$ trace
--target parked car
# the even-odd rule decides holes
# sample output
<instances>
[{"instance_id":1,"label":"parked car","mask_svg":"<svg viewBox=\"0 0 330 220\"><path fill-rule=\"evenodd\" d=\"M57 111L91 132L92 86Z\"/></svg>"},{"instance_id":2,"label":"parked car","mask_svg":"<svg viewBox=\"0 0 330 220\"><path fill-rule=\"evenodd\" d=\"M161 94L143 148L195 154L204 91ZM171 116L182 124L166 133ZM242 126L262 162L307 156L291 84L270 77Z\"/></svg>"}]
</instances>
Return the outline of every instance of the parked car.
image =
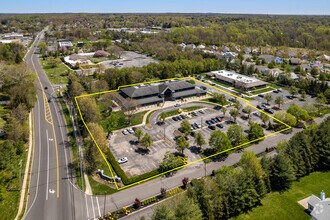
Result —
<instances>
[{"instance_id":1,"label":"parked car","mask_svg":"<svg viewBox=\"0 0 330 220\"><path fill-rule=\"evenodd\" d=\"M207 90L207 87L205 86L200 86L201 89L206 90Z\"/></svg>"},{"instance_id":2,"label":"parked car","mask_svg":"<svg viewBox=\"0 0 330 220\"><path fill-rule=\"evenodd\" d=\"M221 122L221 118L219 117L217 117L215 118L216 122Z\"/></svg>"},{"instance_id":3,"label":"parked car","mask_svg":"<svg viewBox=\"0 0 330 220\"><path fill-rule=\"evenodd\" d=\"M178 103L173 106L175 107L180 107L182 105Z\"/></svg>"},{"instance_id":4,"label":"parked car","mask_svg":"<svg viewBox=\"0 0 330 220\"><path fill-rule=\"evenodd\" d=\"M129 133L126 129L121 132L125 135L128 135Z\"/></svg>"},{"instance_id":5,"label":"parked car","mask_svg":"<svg viewBox=\"0 0 330 220\"><path fill-rule=\"evenodd\" d=\"M197 134L193 131L189 134L193 137L195 137L195 134Z\"/></svg>"},{"instance_id":6,"label":"parked car","mask_svg":"<svg viewBox=\"0 0 330 220\"><path fill-rule=\"evenodd\" d=\"M212 125L213 123L214 125L217 121L213 118L211 120Z\"/></svg>"},{"instance_id":7,"label":"parked car","mask_svg":"<svg viewBox=\"0 0 330 220\"><path fill-rule=\"evenodd\" d=\"M119 164L122 164L127 162L128 160L128 158L126 157L122 157L124 158L120 158L118 161Z\"/></svg>"},{"instance_id":8,"label":"parked car","mask_svg":"<svg viewBox=\"0 0 330 220\"><path fill-rule=\"evenodd\" d=\"M197 123L195 124L197 124L197 128L201 128L202 127L201 124Z\"/></svg>"},{"instance_id":9,"label":"parked car","mask_svg":"<svg viewBox=\"0 0 330 220\"><path fill-rule=\"evenodd\" d=\"M273 93L279 93L279 91L277 90L273 90Z\"/></svg>"},{"instance_id":10,"label":"parked car","mask_svg":"<svg viewBox=\"0 0 330 220\"><path fill-rule=\"evenodd\" d=\"M206 122L205 120L206 124L211 125L212 124L210 120L206 120Z\"/></svg>"},{"instance_id":11,"label":"parked car","mask_svg":"<svg viewBox=\"0 0 330 220\"><path fill-rule=\"evenodd\" d=\"M223 124L219 124L221 123L215 125L218 126L216 127L223 128Z\"/></svg>"},{"instance_id":12,"label":"parked car","mask_svg":"<svg viewBox=\"0 0 330 220\"><path fill-rule=\"evenodd\" d=\"M220 109L221 111L221 106L215 106L214 109L219 111Z\"/></svg>"},{"instance_id":13,"label":"parked car","mask_svg":"<svg viewBox=\"0 0 330 220\"><path fill-rule=\"evenodd\" d=\"M259 93L258 97L264 98L264 95L260 94Z\"/></svg>"},{"instance_id":14,"label":"parked car","mask_svg":"<svg viewBox=\"0 0 330 220\"><path fill-rule=\"evenodd\" d=\"M261 113L259 112L255 112L252 114L258 117L260 117Z\"/></svg>"},{"instance_id":15,"label":"parked car","mask_svg":"<svg viewBox=\"0 0 330 220\"><path fill-rule=\"evenodd\" d=\"M295 98L292 96L286 96L287 98L291 100Z\"/></svg>"},{"instance_id":16,"label":"parked car","mask_svg":"<svg viewBox=\"0 0 330 220\"><path fill-rule=\"evenodd\" d=\"M175 121L178 121L178 118L175 116L171 118Z\"/></svg>"},{"instance_id":17,"label":"parked car","mask_svg":"<svg viewBox=\"0 0 330 220\"><path fill-rule=\"evenodd\" d=\"M197 116L197 113L195 112L190 113L194 116Z\"/></svg>"},{"instance_id":18,"label":"parked car","mask_svg":"<svg viewBox=\"0 0 330 220\"><path fill-rule=\"evenodd\" d=\"M135 133L133 132L135 131L131 128L127 129L127 131L131 134Z\"/></svg>"},{"instance_id":19,"label":"parked car","mask_svg":"<svg viewBox=\"0 0 330 220\"><path fill-rule=\"evenodd\" d=\"M258 110L259 109L261 109L263 108L259 105L257 105Z\"/></svg>"},{"instance_id":20,"label":"parked car","mask_svg":"<svg viewBox=\"0 0 330 220\"><path fill-rule=\"evenodd\" d=\"M204 114L205 114L205 112L202 108L200 111L199 109L199 113Z\"/></svg>"},{"instance_id":21,"label":"parked car","mask_svg":"<svg viewBox=\"0 0 330 220\"><path fill-rule=\"evenodd\" d=\"M207 127L210 129L213 130L217 129L216 128L216 127L212 125L211 125Z\"/></svg>"},{"instance_id":22,"label":"parked car","mask_svg":"<svg viewBox=\"0 0 330 220\"><path fill-rule=\"evenodd\" d=\"M274 112L272 109L266 108L263 110L268 113L273 114Z\"/></svg>"}]
</instances>

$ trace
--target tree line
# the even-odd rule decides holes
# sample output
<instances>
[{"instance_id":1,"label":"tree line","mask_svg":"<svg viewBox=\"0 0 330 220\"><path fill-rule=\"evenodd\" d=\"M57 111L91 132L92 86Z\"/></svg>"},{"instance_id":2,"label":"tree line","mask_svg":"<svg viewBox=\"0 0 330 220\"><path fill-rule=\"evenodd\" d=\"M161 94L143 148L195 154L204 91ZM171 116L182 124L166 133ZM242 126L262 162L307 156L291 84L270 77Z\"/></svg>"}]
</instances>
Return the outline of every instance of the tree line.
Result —
<instances>
[{"instance_id":1,"label":"tree line","mask_svg":"<svg viewBox=\"0 0 330 220\"><path fill-rule=\"evenodd\" d=\"M223 167L216 171L212 177L198 180L193 179L186 193L157 207L152 217L153 220L180 219L185 219L185 216L189 216L189 219L227 219L238 215L251 209L256 206L261 205L261 199L268 193L272 191L283 191L290 188L292 182L315 171L328 171L330 168L330 139L328 132L330 129L330 116L319 125L312 125L305 130L296 134L288 141L284 141L279 143L276 148L277 154L273 157L263 156L261 160L256 157L253 152L249 151L244 152L237 168L229 167ZM191 205L181 208L182 199Z\"/></svg>"}]
</instances>

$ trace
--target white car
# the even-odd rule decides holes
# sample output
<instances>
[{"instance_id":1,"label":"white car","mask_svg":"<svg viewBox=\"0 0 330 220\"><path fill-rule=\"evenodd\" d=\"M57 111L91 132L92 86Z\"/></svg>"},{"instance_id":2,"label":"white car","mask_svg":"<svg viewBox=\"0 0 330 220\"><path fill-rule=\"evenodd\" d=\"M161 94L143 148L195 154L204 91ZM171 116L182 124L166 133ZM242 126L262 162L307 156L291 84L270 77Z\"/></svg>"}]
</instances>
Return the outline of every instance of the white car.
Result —
<instances>
[{"instance_id":1,"label":"white car","mask_svg":"<svg viewBox=\"0 0 330 220\"><path fill-rule=\"evenodd\" d=\"M122 164L127 162L128 160L128 158L126 157L122 157L124 158L120 158L118 161L119 164Z\"/></svg>"},{"instance_id":2,"label":"white car","mask_svg":"<svg viewBox=\"0 0 330 220\"><path fill-rule=\"evenodd\" d=\"M259 112L255 112L252 114L258 117L262 116L261 115L261 113Z\"/></svg>"},{"instance_id":3,"label":"white car","mask_svg":"<svg viewBox=\"0 0 330 220\"><path fill-rule=\"evenodd\" d=\"M129 133L126 129L121 132L125 135L128 135Z\"/></svg>"},{"instance_id":4,"label":"white car","mask_svg":"<svg viewBox=\"0 0 330 220\"><path fill-rule=\"evenodd\" d=\"M131 128L127 129L127 131L131 134L135 133L133 132L135 131Z\"/></svg>"},{"instance_id":5,"label":"white car","mask_svg":"<svg viewBox=\"0 0 330 220\"><path fill-rule=\"evenodd\" d=\"M180 107L182 105L178 103L173 106L175 107Z\"/></svg>"}]
</instances>

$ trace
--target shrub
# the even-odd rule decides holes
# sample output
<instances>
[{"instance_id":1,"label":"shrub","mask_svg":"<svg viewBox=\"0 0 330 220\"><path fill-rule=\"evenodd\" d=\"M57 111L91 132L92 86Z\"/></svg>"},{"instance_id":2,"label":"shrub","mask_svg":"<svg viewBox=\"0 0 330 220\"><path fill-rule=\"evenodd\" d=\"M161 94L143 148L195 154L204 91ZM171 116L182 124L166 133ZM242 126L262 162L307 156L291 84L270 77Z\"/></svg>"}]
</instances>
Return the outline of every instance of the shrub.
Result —
<instances>
[{"instance_id":1,"label":"shrub","mask_svg":"<svg viewBox=\"0 0 330 220\"><path fill-rule=\"evenodd\" d=\"M133 207L135 209L139 209L141 206L141 202L137 197L134 202Z\"/></svg>"}]
</instances>

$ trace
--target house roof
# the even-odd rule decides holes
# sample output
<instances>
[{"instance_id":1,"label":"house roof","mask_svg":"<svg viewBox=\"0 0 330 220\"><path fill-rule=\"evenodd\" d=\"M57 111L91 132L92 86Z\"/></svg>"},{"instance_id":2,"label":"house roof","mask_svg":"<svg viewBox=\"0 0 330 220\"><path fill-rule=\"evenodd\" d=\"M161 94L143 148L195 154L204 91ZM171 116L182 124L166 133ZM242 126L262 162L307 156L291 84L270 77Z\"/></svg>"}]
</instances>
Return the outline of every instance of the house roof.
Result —
<instances>
[{"instance_id":1,"label":"house roof","mask_svg":"<svg viewBox=\"0 0 330 220\"><path fill-rule=\"evenodd\" d=\"M194 85L185 81L168 81L168 82L143 85L128 87L121 89L121 91L131 98L143 97L144 96L155 95L162 94L168 89L169 89L173 92L177 90L181 90L195 87Z\"/></svg>"},{"instance_id":2,"label":"house roof","mask_svg":"<svg viewBox=\"0 0 330 220\"><path fill-rule=\"evenodd\" d=\"M328 198L315 204L313 211L311 212L311 216L313 216L313 219L322 220L329 220L330 212L330 199Z\"/></svg>"},{"instance_id":3,"label":"house roof","mask_svg":"<svg viewBox=\"0 0 330 220\"><path fill-rule=\"evenodd\" d=\"M320 203L320 198L319 198L316 196L312 194L308 200L308 204L314 207L319 201Z\"/></svg>"},{"instance_id":4,"label":"house roof","mask_svg":"<svg viewBox=\"0 0 330 220\"><path fill-rule=\"evenodd\" d=\"M260 54L259 59L264 59L266 63L269 63L275 59L276 58L272 55L263 54L265 55L261 55Z\"/></svg>"}]
</instances>

